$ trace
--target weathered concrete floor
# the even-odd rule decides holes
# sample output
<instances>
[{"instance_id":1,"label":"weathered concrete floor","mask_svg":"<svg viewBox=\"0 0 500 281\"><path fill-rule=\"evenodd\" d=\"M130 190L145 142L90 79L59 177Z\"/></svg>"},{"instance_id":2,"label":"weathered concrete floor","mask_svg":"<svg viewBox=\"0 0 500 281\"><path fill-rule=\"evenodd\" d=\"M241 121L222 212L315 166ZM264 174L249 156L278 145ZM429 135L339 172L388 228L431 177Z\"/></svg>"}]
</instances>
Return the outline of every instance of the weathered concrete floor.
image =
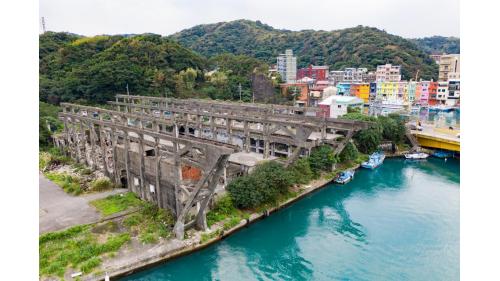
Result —
<instances>
[{"instance_id":1,"label":"weathered concrete floor","mask_svg":"<svg viewBox=\"0 0 500 281\"><path fill-rule=\"evenodd\" d=\"M68 194L57 185L49 180L43 174L39 173L39 234L54 231L61 230L74 225L91 223L100 219L101 215L96 209L89 204L90 201L108 196L108 195L126 192L126 189L117 189L109 191L80 196L73 196Z\"/></svg>"}]
</instances>

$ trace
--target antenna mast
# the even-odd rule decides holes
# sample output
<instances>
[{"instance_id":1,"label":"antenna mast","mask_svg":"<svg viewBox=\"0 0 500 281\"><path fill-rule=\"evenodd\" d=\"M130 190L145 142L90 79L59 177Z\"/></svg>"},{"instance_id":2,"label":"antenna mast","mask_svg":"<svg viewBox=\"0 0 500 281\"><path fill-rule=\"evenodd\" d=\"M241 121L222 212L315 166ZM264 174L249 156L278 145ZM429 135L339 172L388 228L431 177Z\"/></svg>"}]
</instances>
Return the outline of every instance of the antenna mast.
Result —
<instances>
[{"instance_id":1,"label":"antenna mast","mask_svg":"<svg viewBox=\"0 0 500 281\"><path fill-rule=\"evenodd\" d=\"M42 24L43 33L46 33L46 29L45 18L43 17L41 18Z\"/></svg>"}]
</instances>

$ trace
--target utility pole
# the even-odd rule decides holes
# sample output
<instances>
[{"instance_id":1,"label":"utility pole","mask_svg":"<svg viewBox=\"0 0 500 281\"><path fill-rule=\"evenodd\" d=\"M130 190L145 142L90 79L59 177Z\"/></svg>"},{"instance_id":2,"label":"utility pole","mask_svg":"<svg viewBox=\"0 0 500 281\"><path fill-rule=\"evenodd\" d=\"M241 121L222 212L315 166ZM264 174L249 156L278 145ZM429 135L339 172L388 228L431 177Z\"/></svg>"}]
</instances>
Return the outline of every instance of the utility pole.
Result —
<instances>
[{"instance_id":1,"label":"utility pole","mask_svg":"<svg viewBox=\"0 0 500 281\"><path fill-rule=\"evenodd\" d=\"M127 95L130 95L129 91L128 82L126 85Z\"/></svg>"},{"instance_id":2,"label":"utility pole","mask_svg":"<svg viewBox=\"0 0 500 281\"><path fill-rule=\"evenodd\" d=\"M46 33L46 29L45 18L43 17L41 18L42 24L43 33Z\"/></svg>"},{"instance_id":3,"label":"utility pole","mask_svg":"<svg viewBox=\"0 0 500 281\"><path fill-rule=\"evenodd\" d=\"M239 92L239 97L240 103L242 101L241 88L242 90L241 84L240 82L238 86Z\"/></svg>"}]
</instances>

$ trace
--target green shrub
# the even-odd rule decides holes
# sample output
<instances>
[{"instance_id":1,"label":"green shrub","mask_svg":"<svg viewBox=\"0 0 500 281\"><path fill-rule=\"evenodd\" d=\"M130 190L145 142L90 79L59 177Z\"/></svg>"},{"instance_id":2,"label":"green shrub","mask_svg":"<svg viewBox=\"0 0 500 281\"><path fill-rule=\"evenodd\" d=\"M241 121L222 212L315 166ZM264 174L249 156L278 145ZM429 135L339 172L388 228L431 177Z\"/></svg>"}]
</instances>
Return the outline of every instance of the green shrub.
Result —
<instances>
[{"instance_id":1,"label":"green shrub","mask_svg":"<svg viewBox=\"0 0 500 281\"><path fill-rule=\"evenodd\" d=\"M311 168L309 160L306 158L300 158L287 168L290 173L290 176L292 180L293 184L305 184L309 183L314 177L314 174Z\"/></svg>"},{"instance_id":2,"label":"green shrub","mask_svg":"<svg viewBox=\"0 0 500 281\"><path fill-rule=\"evenodd\" d=\"M382 136L379 128L377 127L370 127L372 128L365 129L360 131L355 134L354 139L355 139L357 148L363 153L368 154L370 154L377 150L378 147L382 139Z\"/></svg>"},{"instance_id":3,"label":"green shrub","mask_svg":"<svg viewBox=\"0 0 500 281\"><path fill-rule=\"evenodd\" d=\"M228 195L223 195L225 196L220 197L215 204L214 208L207 212L206 216L207 220L207 225L210 227L215 223L223 220L231 216L238 216L238 211L233 204L232 198Z\"/></svg>"},{"instance_id":4,"label":"green shrub","mask_svg":"<svg viewBox=\"0 0 500 281\"><path fill-rule=\"evenodd\" d=\"M333 148L329 145L323 145L313 149L308 159L309 161L312 172L316 175L319 175L323 171L331 171L332 165L338 162L336 158L333 153Z\"/></svg>"},{"instance_id":5,"label":"green shrub","mask_svg":"<svg viewBox=\"0 0 500 281\"><path fill-rule=\"evenodd\" d=\"M99 178L91 182L91 189L94 191L102 191L110 189L112 189L114 186L110 179L108 178Z\"/></svg>"},{"instance_id":6,"label":"green shrub","mask_svg":"<svg viewBox=\"0 0 500 281\"><path fill-rule=\"evenodd\" d=\"M341 160L342 162L349 161L353 161L357 159L359 154L359 153L356 147L353 143L349 142L347 144L339 155L340 162Z\"/></svg>"},{"instance_id":7,"label":"green shrub","mask_svg":"<svg viewBox=\"0 0 500 281\"><path fill-rule=\"evenodd\" d=\"M255 207L264 203L275 201L280 193L284 193L287 192L292 183L292 176L283 166L276 162L266 162L257 166L254 172L246 176L240 177L232 181L228 186L228 191L236 207L249 208Z\"/></svg>"}]
</instances>

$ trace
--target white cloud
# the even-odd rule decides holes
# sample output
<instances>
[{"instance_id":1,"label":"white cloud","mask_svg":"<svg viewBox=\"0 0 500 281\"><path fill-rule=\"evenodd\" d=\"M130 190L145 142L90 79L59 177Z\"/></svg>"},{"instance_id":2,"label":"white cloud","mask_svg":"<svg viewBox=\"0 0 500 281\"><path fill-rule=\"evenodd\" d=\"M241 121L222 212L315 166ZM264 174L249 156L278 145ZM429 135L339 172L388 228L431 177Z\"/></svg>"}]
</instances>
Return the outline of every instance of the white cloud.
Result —
<instances>
[{"instance_id":1,"label":"white cloud","mask_svg":"<svg viewBox=\"0 0 500 281\"><path fill-rule=\"evenodd\" d=\"M215 0L209 1L183 0L40 0L40 16L45 17L47 29L55 31L66 31L85 35L139 33L150 32L165 35L171 34L194 25L241 19L259 20L274 27L293 30L310 29L334 30L359 25L373 26L404 37L421 37L434 35L459 36L459 0L336 0L295 1L267 0Z\"/></svg>"}]
</instances>

